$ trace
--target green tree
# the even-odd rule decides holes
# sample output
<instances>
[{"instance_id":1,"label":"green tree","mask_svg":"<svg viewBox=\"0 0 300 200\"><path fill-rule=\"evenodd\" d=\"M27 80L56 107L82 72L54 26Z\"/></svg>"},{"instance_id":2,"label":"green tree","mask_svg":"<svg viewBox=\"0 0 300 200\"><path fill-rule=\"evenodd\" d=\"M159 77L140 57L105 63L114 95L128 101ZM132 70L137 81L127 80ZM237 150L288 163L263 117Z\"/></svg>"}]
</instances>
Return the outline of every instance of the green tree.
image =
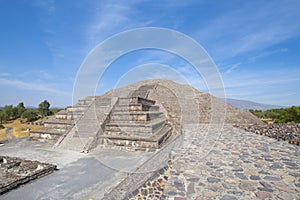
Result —
<instances>
[{"instance_id":1,"label":"green tree","mask_svg":"<svg viewBox=\"0 0 300 200\"><path fill-rule=\"evenodd\" d=\"M23 102L20 102L17 106L17 116L20 117L21 117L23 113L26 109Z\"/></svg>"},{"instance_id":2,"label":"green tree","mask_svg":"<svg viewBox=\"0 0 300 200\"><path fill-rule=\"evenodd\" d=\"M0 116L0 121L1 125L2 123L7 121L9 119L7 113L2 110L1 109Z\"/></svg>"},{"instance_id":3,"label":"green tree","mask_svg":"<svg viewBox=\"0 0 300 200\"><path fill-rule=\"evenodd\" d=\"M3 109L2 111L7 115L7 120L14 118L15 118L16 112L16 111L13 106L14 105L6 105Z\"/></svg>"},{"instance_id":4,"label":"green tree","mask_svg":"<svg viewBox=\"0 0 300 200\"><path fill-rule=\"evenodd\" d=\"M300 106L293 106L289 108L272 109L262 112L263 111L252 110L248 110L252 113L258 117L261 118L262 114L264 117L271 118L274 122L275 123L286 123L291 122L300 123Z\"/></svg>"},{"instance_id":5,"label":"green tree","mask_svg":"<svg viewBox=\"0 0 300 200\"><path fill-rule=\"evenodd\" d=\"M36 120L37 118L37 112L35 110L27 109L23 112L22 117L22 118L26 118L28 122L29 121L30 122Z\"/></svg>"},{"instance_id":6,"label":"green tree","mask_svg":"<svg viewBox=\"0 0 300 200\"><path fill-rule=\"evenodd\" d=\"M44 100L44 101L40 103L38 107L39 111L39 114L43 116L44 118L44 116L48 116L50 113L50 108L49 110L50 106L50 103L46 100Z\"/></svg>"}]
</instances>

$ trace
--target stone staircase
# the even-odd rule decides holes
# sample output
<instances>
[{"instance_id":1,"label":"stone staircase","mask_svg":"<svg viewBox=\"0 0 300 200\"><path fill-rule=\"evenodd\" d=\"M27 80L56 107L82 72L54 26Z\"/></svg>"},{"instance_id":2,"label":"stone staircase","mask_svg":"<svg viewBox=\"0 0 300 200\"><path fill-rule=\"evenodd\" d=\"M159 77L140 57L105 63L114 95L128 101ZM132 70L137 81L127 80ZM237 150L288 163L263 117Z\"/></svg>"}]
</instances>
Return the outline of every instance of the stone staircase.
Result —
<instances>
[{"instance_id":1,"label":"stone staircase","mask_svg":"<svg viewBox=\"0 0 300 200\"><path fill-rule=\"evenodd\" d=\"M140 97L141 96L146 96L146 89L141 91L136 91L131 94L131 97L123 98L119 98L117 102L113 108L110 114L102 135L99 135L98 143L105 145L124 147L127 149L136 150L151 151L160 148L162 144L166 141L171 134L172 128L166 123L166 119L163 113L159 111L159 106L155 105L155 101ZM145 87L141 88L144 89Z\"/></svg>"},{"instance_id":2,"label":"stone staircase","mask_svg":"<svg viewBox=\"0 0 300 200\"><path fill-rule=\"evenodd\" d=\"M43 129L39 130L34 130L30 131L30 137L32 138L56 140L68 132L73 128L75 123L80 119L85 111L90 105L93 101L93 97L86 97L85 99L81 100L79 100L77 104L71 107L67 107L67 109L66 110L62 110L57 113L53 116L49 117L44 123L44 125Z\"/></svg>"},{"instance_id":3,"label":"stone staircase","mask_svg":"<svg viewBox=\"0 0 300 200\"><path fill-rule=\"evenodd\" d=\"M61 148L79 151L82 152L87 152L97 146L98 134L101 134L112 106L113 104L113 99L103 98L99 98L95 97L84 112L81 118L77 120L77 121L70 131L66 135L61 137L55 145L57 148Z\"/></svg>"}]
</instances>

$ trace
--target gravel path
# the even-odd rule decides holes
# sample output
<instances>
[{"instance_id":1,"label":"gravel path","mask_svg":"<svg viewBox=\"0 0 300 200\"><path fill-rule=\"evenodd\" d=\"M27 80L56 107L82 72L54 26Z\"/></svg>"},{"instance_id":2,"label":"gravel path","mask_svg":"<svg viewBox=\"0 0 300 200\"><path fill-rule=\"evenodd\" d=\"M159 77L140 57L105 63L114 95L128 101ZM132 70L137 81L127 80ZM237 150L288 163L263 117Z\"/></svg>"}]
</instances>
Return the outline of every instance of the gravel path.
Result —
<instances>
[{"instance_id":1,"label":"gravel path","mask_svg":"<svg viewBox=\"0 0 300 200\"><path fill-rule=\"evenodd\" d=\"M182 147L173 151L172 155L174 163L171 172L171 178L169 178L164 190L164 194L167 199L183 200L186 199L220 199L224 200L245 199L300 199L300 147L260 135L256 135L230 126L225 126L220 136L216 142L218 132L207 134L207 127L201 126L189 125L185 127L184 143ZM204 150L210 146L213 147L209 154L203 154ZM201 142L206 139L205 143Z\"/></svg>"}]
</instances>

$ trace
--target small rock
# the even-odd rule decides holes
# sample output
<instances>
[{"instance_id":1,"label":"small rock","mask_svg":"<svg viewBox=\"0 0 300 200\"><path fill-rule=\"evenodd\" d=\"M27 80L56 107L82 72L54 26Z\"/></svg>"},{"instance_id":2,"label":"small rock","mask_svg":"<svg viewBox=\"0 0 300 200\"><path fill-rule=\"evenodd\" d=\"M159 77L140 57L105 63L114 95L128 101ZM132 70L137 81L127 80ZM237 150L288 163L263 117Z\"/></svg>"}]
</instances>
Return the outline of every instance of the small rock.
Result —
<instances>
[{"instance_id":1,"label":"small rock","mask_svg":"<svg viewBox=\"0 0 300 200\"><path fill-rule=\"evenodd\" d=\"M273 192L274 191L270 188L264 187L258 187L257 189L261 191Z\"/></svg>"},{"instance_id":2,"label":"small rock","mask_svg":"<svg viewBox=\"0 0 300 200\"><path fill-rule=\"evenodd\" d=\"M261 180L261 178L259 176L255 175L251 175L250 178L252 180Z\"/></svg>"},{"instance_id":3,"label":"small rock","mask_svg":"<svg viewBox=\"0 0 300 200\"><path fill-rule=\"evenodd\" d=\"M274 181L279 181L280 179L280 178L272 176L265 176L264 178L265 180Z\"/></svg>"},{"instance_id":4,"label":"small rock","mask_svg":"<svg viewBox=\"0 0 300 200\"><path fill-rule=\"evenodd\" d=\"M242 195L244 193L240 191L228 191L228 193L236 195Z\"/></svg>"},{"instance_id":5,"label":"small rock","mask_svg":"<svg viewBox=\"0 0 300 200\"><path fill-rule=\"evenodd\" d=\"M205 192L204 195L204 199L208 199L212 198L217 197L219 193L215 192Z\"/></svg>"},{"instance_id":6,"label":"small rock","mask_svg":"<svg viewBox=\"0 0 300 200\"><path fill-rule=\"evenodd\" d=\"M276 186L278 190L283 191L289 193L293 193L296 191L292 189L284 186Z\"/></svg>"},{"instance_id":7,"label":"small rock","mask_svg":"<svg viewBox=\"0 0 300 200\"><path fill-rule=\"evenodd\" d=\"M237 198L233 196L228 195L224 195L220 200L237 200Z\"/></svg>"},{"instance_id":8,"label":"small rock","mask_svg":"<svg viewBox=\"0 0 300 200\"><path fill-rule=\"evenodd\" d=\"M235 173L235 176L243 180L247 180L248 179L246 175L242 173Z\"/></svg>"},{"instance_id":9,"label":"small rock","mask_svg":"<svg viewBox=\"0 0 300 200\"><path fill-rule=\"evenodd\" d=\"M272 197L271 193L264 191L259 191L255 193L256 197L260 199L264 199L271 198Z\"/></svg>"},{"instance_id":10,"label":"small rock","mask_svg":"<svg viewBox=\"0 0 300 200\"><path fill-rule=\"evenodd\" d=\"M234 169L231 171L236 172L241 172L245 170L242 168L236 168L238 169Z\"/></svg>"},{"instance_id":11,"label":"small rock","mask_svg":"<svg viewBox=\"0 0 300 200\"><path fill-rule=\"evenodd\" d=\"M231 184L236 184L237 182L235 180L231 179L226 179L225 182Z\"/></svg>"},{"instance_id":12,"label":"small rock","mask_svg":"<svg viewBox=\"0 0 300 200\"><path fill-rule=\"evenodd\" d=\"M282 169L283 168L282 164L278 163L275 163L270 166L268 167L273 170Z\"/></svg>"},{"instance_id":13,"label":"small rock","mask_svg":"<svg viewBox=\"0 0 300 200\"><path fill-rule=\"evenodd\" d=\"M257 188L253 185L256 184L251 181L242 181L239 185L239 188L242 190L253 191Z\"/></svg>"},{"instance_id":14,"label":"small rock","mask_svg":"<svg viewBox=\"0 0 300 200\"><path fill-rule=\"evenodd\" d=\"M214 164L211 162L206 162L206 165L210 166Z\"/></svg>"},{"instance_id":15,"label":"small rock","mask_svg":"<svg viewBox=\"0 0 300 200\"><path fill-rule=\"evenodd\" d=\"M209 177L208 179L207 177L207 181L210 183L217 183L221 181L221 179L212 177Z\"/></svg>"},{"instance_id":16,"label":"small rock","mask_svg":"<svg viewBox=\"0 0 300 200\"><path fill-rule=\"evenodd\" d=\"M186 200L186 198L184 197L175 197L174 200Z\"/></svg>"},{"instance_id":17,"label":"small rock","mask_svg":"<svg viewBox=\"0 0 300 200\"><path fill-rule=\"evenodd\" d=\"M268 183L264 181L260 181L259 183L264 187L271 188L271 185Z\"/></svg>"},{"instance_id":18,"label":"small rock","mask_svg":"<svg viewBox=\"0 0 300 200\"><path fill-rule=\"evenodd\" d=\"M176 192L175 191L172 191L168 192L168 195L171 196L175 196L176 194Z\"/></svg>"},{"instance_id":19,"label":"small rock","mask_svg":"<svg viewBox=\"0 0 300 200\"><path fill-rule=\"evenodd\" d=\"M260 174L269 175L271 173L261 170L263 171L257 172Z\"/></svg>"}]
</instances>

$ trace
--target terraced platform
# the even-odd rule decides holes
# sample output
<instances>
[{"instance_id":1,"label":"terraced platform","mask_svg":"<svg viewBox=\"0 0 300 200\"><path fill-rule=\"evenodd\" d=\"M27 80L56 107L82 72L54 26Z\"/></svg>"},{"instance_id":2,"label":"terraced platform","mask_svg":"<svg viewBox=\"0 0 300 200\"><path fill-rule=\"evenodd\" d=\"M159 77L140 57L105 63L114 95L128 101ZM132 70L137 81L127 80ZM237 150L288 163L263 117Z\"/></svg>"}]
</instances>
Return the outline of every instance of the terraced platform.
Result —
<instances>
[{"instance_id":1,"label":"terraced platform","mask_svg":"<svg viewBox=\"0 0 300 200\"><path fill-rule=\"evenodd\" d=\"M36 131L32 131L30 134L32 138L41 138L58 140L54 148L62 148L74 150L82 152L88 152L100 145L104 148L116 146L123 147L129 150L133 150L154 151L160 148L172 133L172 128L164 112L162 112L160 106L156 104L156 101L147 98L151 90L155 89L156 85L143 85L132 91L125 97L87 97L83 100L79 100L77 104L58 113L46 121L42 130Z\"/></svg>"}]
</instances>

